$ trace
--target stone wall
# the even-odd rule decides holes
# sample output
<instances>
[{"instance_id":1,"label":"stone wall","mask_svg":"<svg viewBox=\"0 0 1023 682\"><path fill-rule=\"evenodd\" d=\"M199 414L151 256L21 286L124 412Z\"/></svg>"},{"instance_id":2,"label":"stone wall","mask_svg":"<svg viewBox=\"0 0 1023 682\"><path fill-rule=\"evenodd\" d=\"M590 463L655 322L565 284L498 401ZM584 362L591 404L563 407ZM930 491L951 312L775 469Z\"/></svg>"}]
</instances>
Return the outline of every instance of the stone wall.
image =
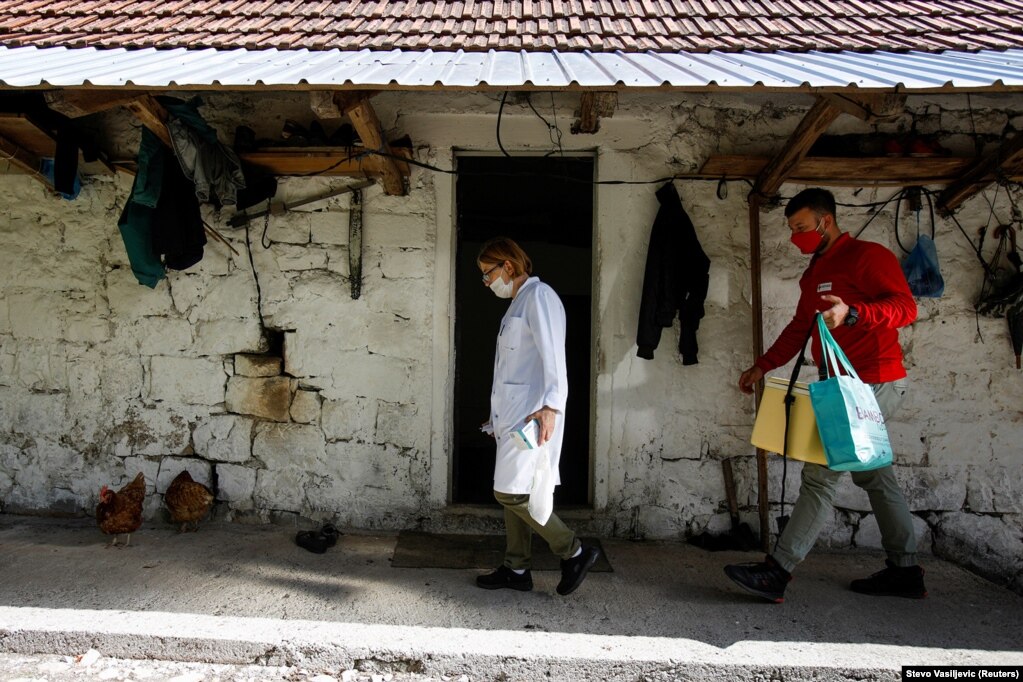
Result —
<instances>
[{"instance_id":1,"label":"stone wall","mask_svg":"<svg viewBox=\"0 0 1023 682\"><path fill-rule=\"evenodd\" d=\"M90 176L76 201L55 199L29 178L6 174L0 184L0 498L9 512L90 514L101 485L123 483L142 470L149 481L148 515L158 518L163 489L182 467L216 489L221 518L266 522L328 519L359 528L498 529L497 514L448 506L453 380L453 185L450 177L416 168L406 197L386 197L377 186L364 191L363 290L358 301L350 296L348 245L349 196L327 199L270 219L263 249L261 220L246 230L226 227L229 212L204 214L240 254L210 242L202 263L148 289L135 284L115 225L131 178ZM600 185L596 190L594 248L593 510L568 514L575 525L597 532L631 537L674 538L727 527L720 459L734 456L744 518L756 526L755 464L748 441L754 406L734 385L751 358L749 255L745 183L729 183L727 197L717 197L717 182L679 181L677 185L713 265L698 365L683 367L673 351L679 328L666 329L653 362L635 357L636 320L656 185ZM944 298L920 301L920 319L902 334L911 382L911 394L891 427L901 479L918 523L923 546L1021 590L1023 377L1013 366L1004 320L976 319L971 308L982 283L976 258L953 222L939 219L936 238L947 289ZM619 108L596 135L569 135L575 96L554 98L565 150L596 151L598 178L639 180L696 170L709 154L768 154L782 145L809 105L807 96L621 95ZM456 149L493 152L498 95L383 94L372 100L386 129L413 138L418 159L450 169ZM966 97L911 96L908 114L874 128L845 116L829 130L846 142L866 133L936 135L955 153L968 154L996 143L1004 131L1023 130L1023 104L993 95ZM765 337L769 344L791 315L804 262L788 243L781 206L763 213ZM260 136L274 136L285 118L310 120L304 96L207 95L203 113L227 140L236 123L258 124ZM848 483L819 544L830 548L881 546L865 494ZM549 132L521 98L512 97L503 114L501 136L506 149L545 153L551 149ZM957 216L972 239L981 225L1007 222L1019 193L1001 189L970 200ZM837 189L841 227L856 232L892 188ZM108 112L91 120L119 156L132 156L138 138L124 113ZM344 186L342 179L286 178L276 198L294 202ZM890 204L862 235L896 250ZM771 500L780 498L780 460L771 458ZM787 500L796 498L799 465L788 471ZM533 100L553 120L549 94Z\"/></svg>"}]
</instances>

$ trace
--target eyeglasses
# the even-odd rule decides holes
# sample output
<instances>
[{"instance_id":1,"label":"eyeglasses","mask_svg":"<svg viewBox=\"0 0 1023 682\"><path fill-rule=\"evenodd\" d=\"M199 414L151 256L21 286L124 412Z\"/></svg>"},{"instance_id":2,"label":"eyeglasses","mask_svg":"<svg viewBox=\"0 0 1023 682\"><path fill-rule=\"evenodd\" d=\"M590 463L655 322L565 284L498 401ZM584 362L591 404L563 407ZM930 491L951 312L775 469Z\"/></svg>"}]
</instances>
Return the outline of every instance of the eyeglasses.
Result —
<instances>
[{"instance_id":1,"label":"eyeglasses","mask_svg":"<svg viewBox=\"0 0 1023 682\"><path fill-rule=\"evenodd\" d=\"M490 284L490 275L496 270L503 267L503 262L502 264L498 264L483 273L482 280L484 284Z\"/></svg>"}]
</instances>

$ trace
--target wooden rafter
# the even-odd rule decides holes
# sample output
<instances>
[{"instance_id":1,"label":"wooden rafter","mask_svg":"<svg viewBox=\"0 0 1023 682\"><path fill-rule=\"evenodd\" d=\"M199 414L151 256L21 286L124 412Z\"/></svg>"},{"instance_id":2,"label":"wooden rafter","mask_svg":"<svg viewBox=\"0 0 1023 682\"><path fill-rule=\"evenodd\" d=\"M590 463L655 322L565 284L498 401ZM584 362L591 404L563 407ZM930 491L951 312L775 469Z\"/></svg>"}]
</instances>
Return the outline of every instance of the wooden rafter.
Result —
<instances>
[{"instance_id":1,"label":"wooden rafter","mask_svg":"<svg viewBox=\"0 0 1023 682\"><path fill-rule=\"evenodd\" d=\"M601 117L609 118L613 115L618 103L617 92L613 91L596 92L592 91L586 91L580 95L580 116L572 128L571 133L593 134L599 130Z\"/></svg>"},{"instance_id":2,"label":"wooden rafter","mask_svg":"<svg viewBox=\"0 0 1023 682\"><path fill-rule=\"evenodd\" d=\"M380 151L385 154L393 154L391 147L385 141L378 117L366 96L351 97L349 93L338 92L335 96L335 101L339 109L349 117L366 150ZM395 159L380 155L372 155L379 163L377 173L382 183L385 193L391 195L403 195L405 191L403 175Z\"/></svg>"},{"instance_id":3,"label":"wooden rafter","mask_svg":"<svg viewBox=\"0 0 1023 682\"><path fill-rule=\"evenodd\" d=\"M34 154L28 151L16 143L3 137L0 137L0 155L6 161L21 170L33 176L49 188L52 189L51 185L40 173L40 158Z\"/></svg>"},{"instance_id":4,"label":"wooden rafter","mask_svg":"<svg viewBox=\"0 0 1023 682\"><path fill-rule=\"evenodd\" d=\"M818 97L814 104L798 125L784 147L768 164L761 172L754 184L751 195L766 198L773 196L798 163L802 160L819 137L843 111L823 97Z\"/></svg>"},{"instance_id":5,"label":"wooden rafter","mask_svg":"<svg viewBox=\"0 0 1023 682\"><path fill-rule=\"evenodd\" d=\"M167 128L168 112L153 96L139 91L115 92L105 91L100 92L84 91L59 91L45 93L46 101L50 108L72 118L76 118L122 105L134 114L139 121L156 135L168 147L172 147L169 130Z\"/></svg>"},{"instance_id":6,"label":"wooden rafter","mask_svg":"<svg viewBox=\"0 0 1023 682\"><path fill-rule=\"evenodd\" d=\"M829 93L820 95L839 110L869 123L894 117L904 112L907 95L897 93L884 93L848 95L844 93Z\"/></svg>"},{"instance_id":7,"label":"wooden rafter","mask_svg":"<svg viewBox=\"0 0 1023 682\"><path fill-rule=\"evenodd\" d=\"M61 90L45 92L45 98L49 108L71 118L77 118L119 106L126 106L129 102L147 94L139 91L115 91Z\"/></svg>"},{"instance_id":8,"label":"wooden rafter","mask_svg":"<svg viewBox=\"0 0 1023 682\"><path fill-rule=\"evenodd\" d=\"M947 184L956 180L976 162L973 158L951 157L918 158L908 157L824 157L812 156L803 158L795 165L786 178L787 182L828 186L870 185L875 186L906 186L928 184ZM755 180L771 160L766 157L731 155L710 156L698 172L684 175L688 177L709 179L725 177L735 179L743 178ZM1015 173L1007 173L1014 179L1019 176Z\"/></svg>"},{"instance_id":9,"label":"wooden rafter","mask_svg":"<svg viewBox=\"0 0 1023 682\"><path fill-rule=\"evenodd\" d=\"M982 157L962 174L960 178L952 183L939 195L937 208L941 214L948 215L969 198L978 193L997 179L998 174L1012 175L1018 173L1023 165L1023 134L1017 133L1013 137L997 149Z\"/></svg>"},{"instance_id":10,"label":"wooden rafter","mask_svg":"<svg viewBox=\"0 0 1023 682\"><path fill-rule=\"evenodd\" d=\"M133 113L140 122L152 132L168 147L172 147L170 133L167 127L168 111L150 95L143 95L123 104L127 109Z\"/></svg>"}]
</instances>

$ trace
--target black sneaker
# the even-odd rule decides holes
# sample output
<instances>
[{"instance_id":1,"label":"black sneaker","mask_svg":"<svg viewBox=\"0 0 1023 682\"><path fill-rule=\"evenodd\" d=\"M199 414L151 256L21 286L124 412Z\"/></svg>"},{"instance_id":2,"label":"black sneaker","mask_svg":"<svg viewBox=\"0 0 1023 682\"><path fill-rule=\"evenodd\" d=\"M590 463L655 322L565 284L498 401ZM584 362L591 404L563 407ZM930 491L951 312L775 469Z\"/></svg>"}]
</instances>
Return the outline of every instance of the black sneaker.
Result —
<instances>
[{"instance_id":1,"label":"black sneaker","mask_svg":"<svg viewBox=\"0 0 1023 682\"><path fill-rule=\"evenodd\" d=\"M875 596L894 596L917 599L921 599L927 597L927 592L924 582L924 569L916 565L908 567L897 567L891 560L886 560L886 568L864 579L858 579L851 582L850 589L855 592Z\"/></svg>"},{"instance_id":2,"label":"black sneaker","mask_svg":"<svg viewBox=\"0 0 1023 682\"><path fill-rule=\"evenodd\" d=\"M556 589L557 593L564 596L570 594L580 586L588 573L599 557L600 552L596 547L582 546L579 555L569 559L561 561L562 578Z\"/></svg>"},{"instance_id":3,"label":"black sneaker","mask_svg":"<svg viewBox=\"0 0 1023 682\"><path fill-rule=\"evenodd\" d=\"M508 588L520 591L529 591L533 589L533 584L530 571L528 569L521 575L506 566L502 565L492 573L481 575L476 578L476 583L478 587L491 590L504 588Z\"/></svg>"},{"instance_id":4,"label":"black sneaker","mask_svg":"<svg viewBox=\"0 0 1023 682\"><path fill-rule=\"evenodd\" d=\"M775 603L783 603L785 589L791 578L791 574L783 569L772 557L766 556L764 562L731 565L727 565L724 569L725 574L738 585L749 592Z\"/></svg>"}]
</instances>

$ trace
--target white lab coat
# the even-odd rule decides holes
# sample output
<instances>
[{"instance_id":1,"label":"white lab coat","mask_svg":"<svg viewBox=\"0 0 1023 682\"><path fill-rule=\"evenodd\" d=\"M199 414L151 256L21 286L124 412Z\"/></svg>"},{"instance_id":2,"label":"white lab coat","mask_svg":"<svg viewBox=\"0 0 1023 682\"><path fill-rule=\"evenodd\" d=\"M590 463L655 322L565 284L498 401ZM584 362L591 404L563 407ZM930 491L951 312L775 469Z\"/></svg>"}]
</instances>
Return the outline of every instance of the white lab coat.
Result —
<instances>
[{"instance_id":1,"label":"white lab coat","mask_svg":"<svg viewBox=\"0 0 1023 682\"><path fill-rule=\"evenodd\" d=\"M538 456L547 455L556 483L560 483L558 470L565 425L565 408L568 392L565 350L566 318L563 305L554 290L536 277L530 277L522 284L502 320L496 348L490 417L497 443L497 452L494 479L494 490L509 494L529 494ZM528 416L545 406L558 410L553 436L545 447L532 450L520 450L508 435Z\"/></svg>"}]
</instances>

